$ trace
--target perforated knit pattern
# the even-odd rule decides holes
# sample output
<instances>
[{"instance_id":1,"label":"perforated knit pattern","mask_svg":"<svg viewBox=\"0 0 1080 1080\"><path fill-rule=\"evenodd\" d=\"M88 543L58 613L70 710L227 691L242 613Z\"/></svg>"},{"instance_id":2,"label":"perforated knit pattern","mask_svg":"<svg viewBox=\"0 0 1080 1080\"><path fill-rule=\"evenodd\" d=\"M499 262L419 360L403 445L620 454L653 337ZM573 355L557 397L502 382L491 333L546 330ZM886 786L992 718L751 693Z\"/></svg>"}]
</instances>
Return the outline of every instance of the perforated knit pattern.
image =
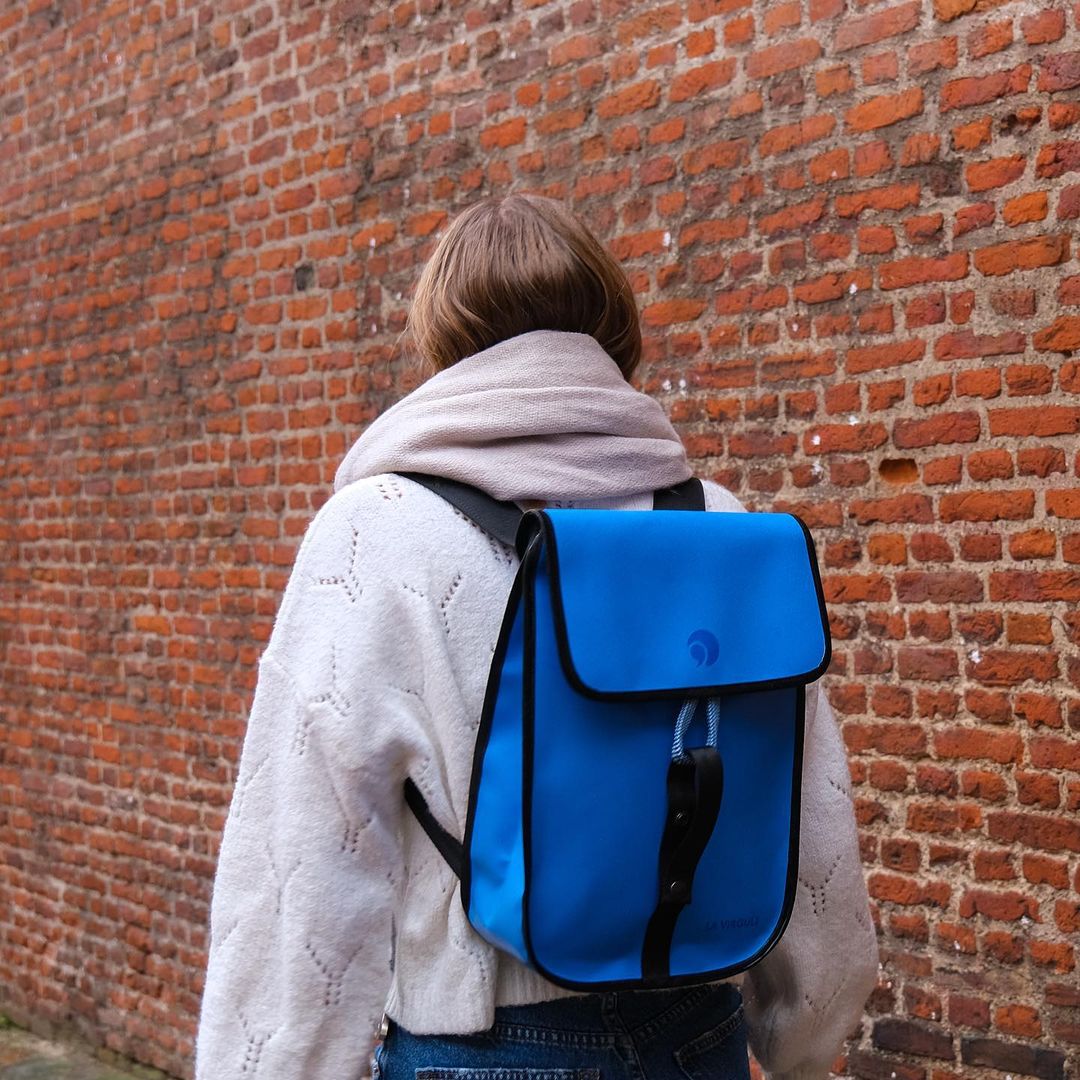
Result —
<instances>
[{"instance_id":1,"label":"perforated knit pattern","mask_svg":"<svg viewBox=\"0 0 1080 1080\"><path fill-rule=\"evenodd\" d=\"M439 820L459 837L464 830L472 754L489 664L516 564L512 553L430 492L408 481L384 474L344 486L323 506L307 530L263 655L220 855L211 910L210 956L197 1041L196 1080L347 1080L367 1074L369 1050L383 1009L411 1031L471 1032L490 1027L496 1006L570 995L488 945L468 926L456 880L404 806L401 783L411 774ZM808 693L807 772L804 799L802 879L794 915L783 940L744 985L752 1039L763 1062L796 1077L820 1075L858 1015L876 968L876 949L859 862L844 752L827 701L812 687ZM709 510L742 510L741 504L720 486L705 484ZM628 509L650 506L647 495L577 504Z\"/></svg>"}]
</instances>

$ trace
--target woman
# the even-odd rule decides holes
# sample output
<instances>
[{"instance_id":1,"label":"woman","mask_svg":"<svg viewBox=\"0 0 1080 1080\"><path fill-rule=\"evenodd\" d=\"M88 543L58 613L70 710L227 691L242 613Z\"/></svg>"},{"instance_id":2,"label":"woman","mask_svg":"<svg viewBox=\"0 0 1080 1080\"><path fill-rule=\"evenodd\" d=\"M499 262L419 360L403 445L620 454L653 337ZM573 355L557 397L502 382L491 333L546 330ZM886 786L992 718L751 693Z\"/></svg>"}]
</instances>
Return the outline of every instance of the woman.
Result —
<instances>
[{"instance_id":1,"label":"woman","mask_svg":"<svg viewBox=\"0 0 1080 1080\"><path fill-rule=\"evenodd\" d=\"M685 989L583 995L559 988L481 939L465 919L457 880L404 805L402 783L411 777L439 822L459 836L464 832L473 745L492 651L516 566L515 555L435 495L396 472L432 473L468 483L517 504L648 509L654 491L692 476L682 444L658 404L629 385L642 351L637 309L626 275L590 232L555 200L514 193L474 204L451 223L419 279L407 328L435 374L373 423L348 453L335 475L334 494L314 517L301 543L259 670L213 892L209 962L197 1040L196 1080L341 1080L363 1076L372 1063L385 1080L504 1074L523 1080L534 1073L647 1078L748 1076L747 1043L773 1077L823 1078L860 1012L876 976L877 950L858 853L845 754L834 717L819 684L808 686L799 887L790 925L774 950L740 979ZM705 481L707 510L745 510L724 487ZM384 1039L374 1063L369 1056L385 1009Z\"/></svg>"}]
</instances>

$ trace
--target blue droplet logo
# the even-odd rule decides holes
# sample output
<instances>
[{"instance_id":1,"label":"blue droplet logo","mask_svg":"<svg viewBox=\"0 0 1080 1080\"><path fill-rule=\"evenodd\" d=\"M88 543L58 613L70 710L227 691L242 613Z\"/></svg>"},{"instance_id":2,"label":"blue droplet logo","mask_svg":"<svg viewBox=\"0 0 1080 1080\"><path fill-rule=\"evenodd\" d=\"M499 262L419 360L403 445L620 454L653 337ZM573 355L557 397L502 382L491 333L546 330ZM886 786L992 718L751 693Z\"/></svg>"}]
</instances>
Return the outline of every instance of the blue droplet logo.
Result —
<instances>
[{"instance_id":1,"label":"blue droplet logo","mask_svg":"<svg viewBox=\"0 0 1080 1080\"><path fill-rule=\"evenodd\" d=\"M687 644L691 657L698 667L714 665L719 655L719 642L715 635L707 629L697 629L688 637Z\"/></svg>"}]
</instances>

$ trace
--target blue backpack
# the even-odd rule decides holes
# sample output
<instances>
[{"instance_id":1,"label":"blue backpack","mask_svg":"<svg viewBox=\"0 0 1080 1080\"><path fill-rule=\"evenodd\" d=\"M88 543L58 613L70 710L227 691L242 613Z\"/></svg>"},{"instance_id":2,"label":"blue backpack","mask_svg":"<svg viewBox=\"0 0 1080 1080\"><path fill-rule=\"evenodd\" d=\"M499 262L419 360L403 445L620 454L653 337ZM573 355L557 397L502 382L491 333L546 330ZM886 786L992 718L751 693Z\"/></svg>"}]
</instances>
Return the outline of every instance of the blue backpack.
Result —
<instances>
[{"instance_id":1,"label":"blue backpack","mask_svg":"<svg viewBox=\"0 0 1080 1080\"><path fill-rule=\"evenodd\" d=\"M786 513L703 512L704 492L698 480L654 493L654 510L549 509L526 512L453 480L403 473L441 496L495 537L515 547L520 560L491 664L474 754L466 833L461 843L437 822L411 779L405 783L406 801L459 880L467 919L484 938L564 988L589 991L672 986L726 978L754 964L777 943L791 914L797 882L805 688L829 666L831 643L813 541L801 519Z\"/></svg>"}]
</instances>

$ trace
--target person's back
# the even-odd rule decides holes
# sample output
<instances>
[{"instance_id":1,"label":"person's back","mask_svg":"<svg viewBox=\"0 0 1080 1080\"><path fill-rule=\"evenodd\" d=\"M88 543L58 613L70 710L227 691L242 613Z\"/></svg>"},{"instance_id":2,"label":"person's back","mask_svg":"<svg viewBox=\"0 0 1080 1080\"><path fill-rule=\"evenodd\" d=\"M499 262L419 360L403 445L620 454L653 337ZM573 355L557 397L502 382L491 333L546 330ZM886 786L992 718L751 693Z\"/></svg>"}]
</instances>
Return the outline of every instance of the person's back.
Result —
<instances>
[{"instance_id":1,"label":"person's back","mask_svg":"<svg viewBox=\"0 0 1080 1080\"><path fill-rule=\"evenodd\" d=\"M459 883L403 802L402 785L411 778L444 828L460 837L465 828L474 742L490 660L516 565L515 553L400 471L423 472L471 483L499 499L548 504L647 510L655 491L692 475L681 443L659 405L629 386L640 352L636 307L622 272L585 229L550 200L515 195L478 204L455 220L422 274L410 319L418 349L439 372L372 424L341 463L332 495L307 530L264 654L215 882L209 964L197 1042L196 1080L256 1073L260 1080L318 1080L363 1075L382 1012L390 1019L375 1067L391 1080L425 1070L599 1070L616 1076L745 1076L747 1034L761 1063L776 1076L822 1077L860 1012L876 973L876 947L859 860L843 744L820 683L808 687L799 885L792 919L777 946L739 982L586 995L563 990L478 936L462 909ZM706 510L744 510L727 489L705 480Z\"/></svg>"}]
</instances>

